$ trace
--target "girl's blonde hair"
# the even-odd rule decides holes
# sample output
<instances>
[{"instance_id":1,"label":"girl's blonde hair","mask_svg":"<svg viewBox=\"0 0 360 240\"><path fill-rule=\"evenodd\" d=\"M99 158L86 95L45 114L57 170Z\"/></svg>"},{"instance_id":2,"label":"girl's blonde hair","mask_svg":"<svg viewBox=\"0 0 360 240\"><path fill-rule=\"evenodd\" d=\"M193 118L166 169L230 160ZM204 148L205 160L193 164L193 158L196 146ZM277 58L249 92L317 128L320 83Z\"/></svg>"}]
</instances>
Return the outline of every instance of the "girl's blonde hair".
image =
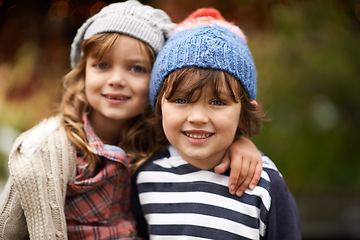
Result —
<instances>
[{"instance_id":1,"label":"girl's blonde hair","mask_svg":"<svg viewBox=\"0 0 360 240\"><path fill-rule=\"evenodd\" d=\"M75 145L78 150L84 152L84 157L89 156L89 170L94 170L99 160L98 156L93 153L88 143L84 129L84 123L82 119L83 114L91 111L91 107L88 102L85 93L85 76L86 60L89 55L93 56L101 60L122 34L116 33L102 33L94 36L84 41L82 45L82 55L76 66L63 78L63 89L64 87L63 97L60 106L60 112L63 118L61 123L65 130L71 142ZM148 124L147 119L152 118L153 113L149 104L143 108L145 109L143 113L128 120L128 125L120 132L121 146L130 158L137 160L144 158L151 154L155 144L152 140L153 130ZM149 58L152 67L155 59L153 51L149 46L138 40L140 50L144 52Z\"/></svg>"}]
</instances>

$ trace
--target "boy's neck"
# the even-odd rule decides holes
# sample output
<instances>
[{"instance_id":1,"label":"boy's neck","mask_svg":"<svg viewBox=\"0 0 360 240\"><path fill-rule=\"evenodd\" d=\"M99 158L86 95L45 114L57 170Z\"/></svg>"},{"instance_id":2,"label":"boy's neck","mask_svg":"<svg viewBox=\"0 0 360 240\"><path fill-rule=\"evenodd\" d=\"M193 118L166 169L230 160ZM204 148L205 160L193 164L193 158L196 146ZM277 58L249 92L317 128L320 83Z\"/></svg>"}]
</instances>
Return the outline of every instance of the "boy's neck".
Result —
<instances>
[{"instance_id":1,"label":"boy's neck","mask_svg":"<svg viewBox=\"0 0 360 240\"><path fill-rule=\"evenodd\" d=\"M226 150L222 152L217 154L210 157L205 158L201 158L191 157L177 150L179 155L187 162L191 165L200 169L205 170L211 170L213 169L220 164L224 156L225 156Z\"/></svg>"}]
</instances>

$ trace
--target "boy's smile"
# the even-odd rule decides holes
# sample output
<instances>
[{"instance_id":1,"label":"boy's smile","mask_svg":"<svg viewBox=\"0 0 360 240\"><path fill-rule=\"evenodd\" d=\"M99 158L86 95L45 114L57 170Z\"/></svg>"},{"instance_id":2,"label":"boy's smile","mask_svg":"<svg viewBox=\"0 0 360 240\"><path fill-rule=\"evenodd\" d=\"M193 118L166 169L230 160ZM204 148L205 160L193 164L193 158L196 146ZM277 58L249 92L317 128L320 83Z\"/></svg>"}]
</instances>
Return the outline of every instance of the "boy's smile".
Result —
<instances>
[{"instance_id":1,"label":"boy's smile","mask_svg":"<svg viewBox=\"0 0 360 240\"><path fill-rule=\"evenodd\" d=\"M214 134L207 131L195 130L191 131L191 130L189 131L183 131L183 134L188 137L192 139L206 139L213 135Z\"/></svg>"}]
</instances>

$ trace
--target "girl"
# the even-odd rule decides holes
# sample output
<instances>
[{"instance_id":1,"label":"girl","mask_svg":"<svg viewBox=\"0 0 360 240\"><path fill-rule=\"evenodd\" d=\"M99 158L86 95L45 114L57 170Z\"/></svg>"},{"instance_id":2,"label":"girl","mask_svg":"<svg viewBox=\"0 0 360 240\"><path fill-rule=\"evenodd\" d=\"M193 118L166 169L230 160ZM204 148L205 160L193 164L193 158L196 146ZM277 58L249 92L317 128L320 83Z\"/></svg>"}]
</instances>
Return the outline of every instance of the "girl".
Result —
<instances>
[{"instance_id":1,"label":"girl","mask_svg":"<svg viewBox=\"0 0 360 240\"><path fill-rule=\"evenodd\" d=\"M112 4L102 9L99 13L88 19L78 31L71 48L71 59L72 69L64 78L64 93L58 114L42 122L16 139L9 161L10 176L0 200L0 229L1 239L120 239L132 239L136 236L134 218L130 210L130 160L139 161L156 151L159 144L152 140L158 133L147 123L153 114L148 102L148 86L154 58L175 25L164 12L132 0L122 3ZM251 164L237 166L250 173L245 182L241 176L239 183L249 184L256 165L261 168L261 161L251 157ZM250 144L242 138L239 144ZM226 163L219 168L227 168Z\"/></svg>"}]
</instances>

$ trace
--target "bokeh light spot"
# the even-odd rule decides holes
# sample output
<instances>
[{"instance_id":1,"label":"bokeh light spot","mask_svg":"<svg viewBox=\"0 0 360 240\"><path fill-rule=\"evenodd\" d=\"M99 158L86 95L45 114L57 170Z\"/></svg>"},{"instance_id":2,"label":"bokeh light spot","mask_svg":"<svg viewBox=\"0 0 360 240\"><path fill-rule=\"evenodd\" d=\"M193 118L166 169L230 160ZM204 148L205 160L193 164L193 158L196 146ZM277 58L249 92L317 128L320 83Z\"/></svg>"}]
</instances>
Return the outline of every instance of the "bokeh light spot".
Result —
<instances>
[{"instance_id":1,"label":"bokeh light spot","mask_svg":"<svg viewBox=\"0 0 360 240\"><path fill-rule=\"evenodd\" d=\"M108 4L107 3L102 1L98 2L97 2L94 4L93 5L90 9L90 16L92 16L97 13L104 7Z\"/></svg>"},{"instance_id":2,"label":"bokeh light spot","mask_svg":"<svg viewBox=\"0 0 360 240\"><path fill-rule=\"evenodd\" d=\"M357 4L355 7L355 15L358 21L360 21L360 4Z\"/></svg>"},{"instance_id":3,"label":"bokeh light spot","mask_svg":"<svg viewBox=\"0 0 360 240\"><path fill-rule=\"evenodd\" d=\"M53 3L50 8L48 12L48 16L50 20L60 20L65 17L69 16L69 6L67 2L63 1L60 1Z\"/></svg>"},{"instance_id":4,"label":"bokeh light spot","mask_svg":"<svg viewBox=\"0 0 360 240\"><path fill-rule=\"evenodd\" d=\"M312 103L311 110L313 122L318 129L323 130L328 130L334 128L337 124L339 120L339 112L335 105L333 103L328 97L324 96L316 96L313 101Z\"/></svg>"}]
</instances>

